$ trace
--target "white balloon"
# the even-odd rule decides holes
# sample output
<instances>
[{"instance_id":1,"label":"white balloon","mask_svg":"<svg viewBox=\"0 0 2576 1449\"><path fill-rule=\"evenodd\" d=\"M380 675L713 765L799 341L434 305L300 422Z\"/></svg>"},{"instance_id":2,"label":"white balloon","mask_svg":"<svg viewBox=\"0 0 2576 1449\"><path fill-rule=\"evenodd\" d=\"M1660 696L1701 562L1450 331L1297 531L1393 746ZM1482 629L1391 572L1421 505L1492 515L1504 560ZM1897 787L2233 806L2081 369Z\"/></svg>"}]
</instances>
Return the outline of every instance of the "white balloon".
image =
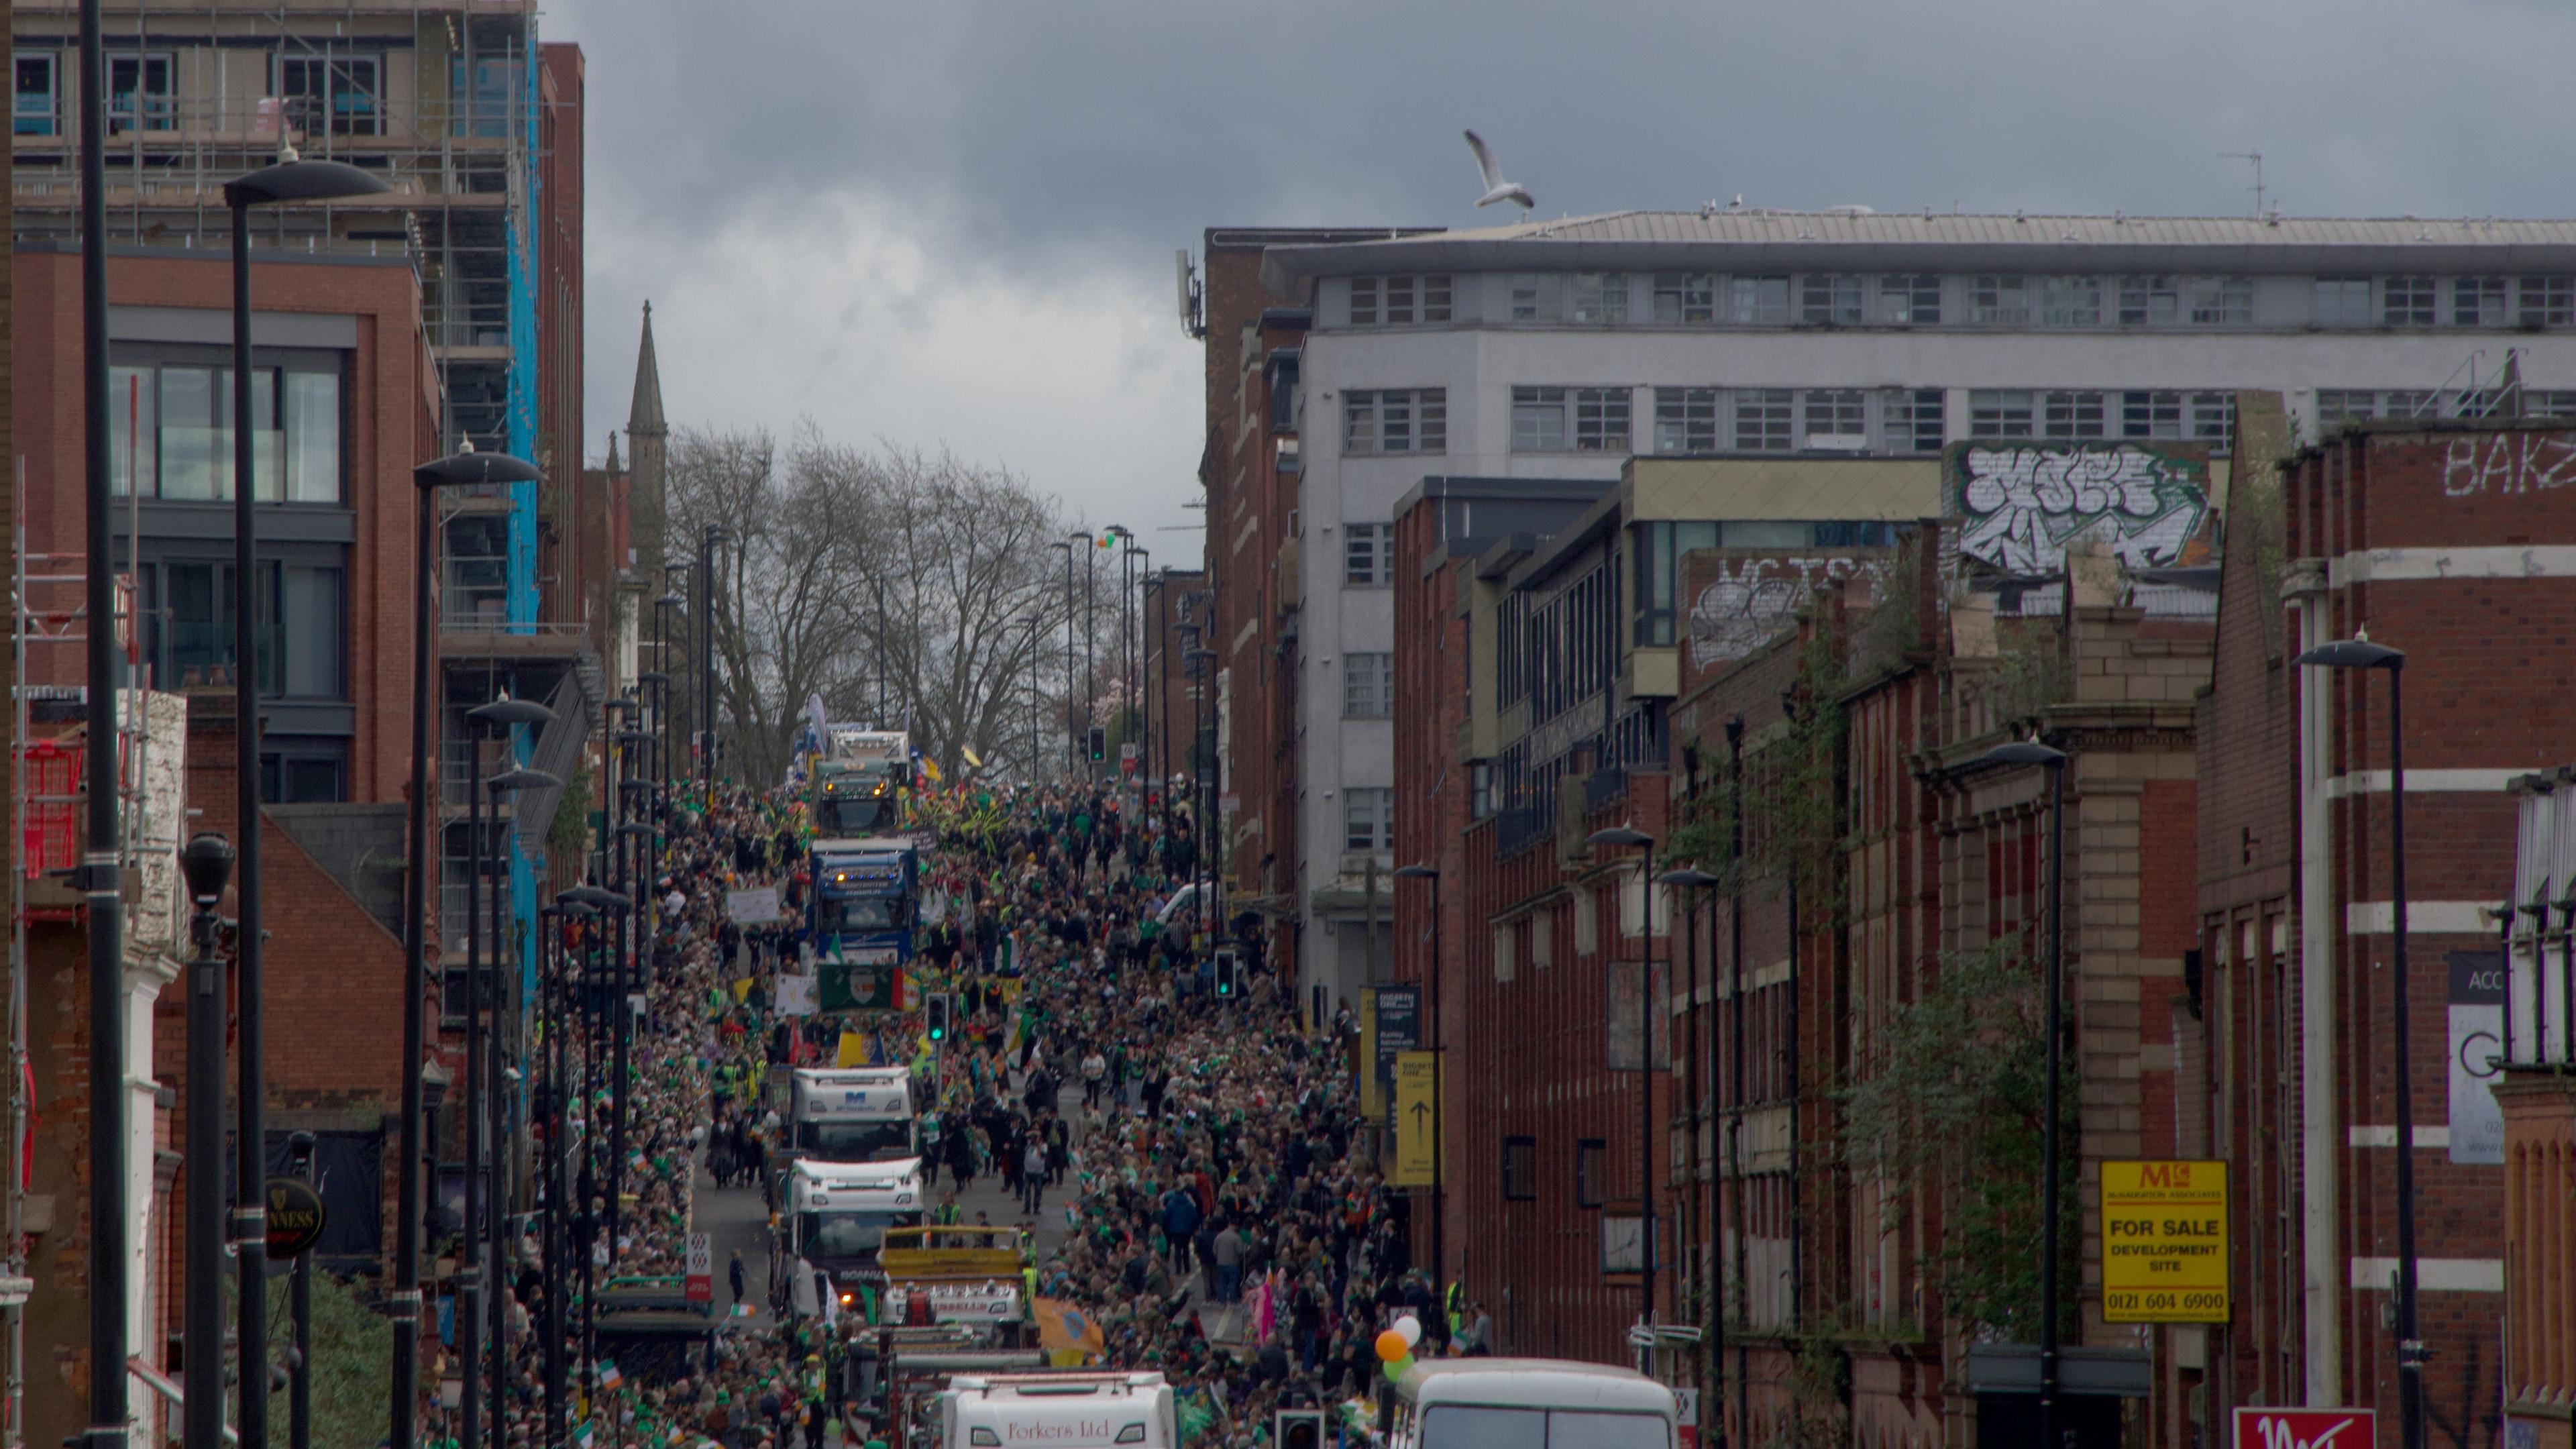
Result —
<instances>
[{"instance_id":1,"label":"white balloon","mask_svg":"<svg viewBox=\"0 0 2576 1449\"><path fill-rule=\"evenodd\" d=\"M1423 1330L1420 1323L1415 1316L1409 1314L1398 1318L1393 1325L1393 1330L1410 1346L1419 1345Z\"/></svg>"}]
</instances>

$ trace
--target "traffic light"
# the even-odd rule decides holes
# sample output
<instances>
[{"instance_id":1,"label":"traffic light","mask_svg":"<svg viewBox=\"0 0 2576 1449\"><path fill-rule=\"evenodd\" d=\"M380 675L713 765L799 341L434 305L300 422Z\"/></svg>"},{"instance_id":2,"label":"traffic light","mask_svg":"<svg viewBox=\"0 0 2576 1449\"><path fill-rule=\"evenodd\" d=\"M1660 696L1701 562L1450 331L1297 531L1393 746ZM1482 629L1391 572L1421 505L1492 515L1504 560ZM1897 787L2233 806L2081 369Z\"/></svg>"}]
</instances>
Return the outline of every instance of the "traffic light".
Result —
<instances>
[{"instance_id":1,"label":"traffic light","mask_svg":"<svg viewBox=\"0 0 2576 1449\"><path fill-rule=\"evenodd\" d=\"M1235 999L1241 994L1241 960L1231 948L1221 948L1215 954L1213 964L1215 992L1219 999Z\"/></svg>"},{"instance_id":2,"label":"traffic light","mask_svg":"<svg viewBox=\"0 0 2576 1449\"><path fill-rule=\"evenodd\" d=\"M1286 1409L1275 1410L1273 1444L1279 1449L1323 1449L1326 1444L1324 1410L1311 1408Z\"/></svg>"},{"instance_id":3,"label":"traffic light","mask_svg":"<svg viewBox=\"0 0 2576 1449\"><path fill-rule=\"evenodd\" d=\"M933 1044L945 1042L949 1032L951 1000L947 993L935 992L927 995L924 1001L927 1037Z\"/></svg>"},{"instance_id":4,"label":"traffic light","mask_svg":"<svg viewBox=\"0 0 2576 1449\"><path fill-rule=\"evenodd\" d=\"M1106 758L1106 739L1105 728L1098 726L1091 726L1087 733L1087 755L1089 760L1096 763L1104 762Z\"/></svg>"}]
</instances>

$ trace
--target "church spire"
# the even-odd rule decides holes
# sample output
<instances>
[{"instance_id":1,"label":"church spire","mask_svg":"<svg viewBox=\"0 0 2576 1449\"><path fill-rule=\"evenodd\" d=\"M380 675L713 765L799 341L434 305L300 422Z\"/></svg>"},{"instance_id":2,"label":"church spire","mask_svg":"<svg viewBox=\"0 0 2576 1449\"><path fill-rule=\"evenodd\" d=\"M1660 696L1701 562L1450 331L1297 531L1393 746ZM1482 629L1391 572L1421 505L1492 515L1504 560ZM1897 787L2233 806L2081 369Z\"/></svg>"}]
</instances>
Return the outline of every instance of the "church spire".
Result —
<instances>
[{"instance_id":1,"label":"church spire","mask_svg":"<svg viewBox=\"0 0 2576 1449\"><path fill-rule=\"evenodd\" d=\"M612 429L607 436L607 458L604 471L611 476L618 475L623 471L618 450L617 433Z\"/></svg>"},{"instance_id":2,"label":"church spire","mask_svg":"<svg viewBox=\"0 0 2576 1449\"><path fill-rule=\"evenodd\" d=\"M648 300L643 306L643 324L628 431L631 438L638 434L658 438L667 432L651 324L650 305Z\"/></svg>"}]
</instances>

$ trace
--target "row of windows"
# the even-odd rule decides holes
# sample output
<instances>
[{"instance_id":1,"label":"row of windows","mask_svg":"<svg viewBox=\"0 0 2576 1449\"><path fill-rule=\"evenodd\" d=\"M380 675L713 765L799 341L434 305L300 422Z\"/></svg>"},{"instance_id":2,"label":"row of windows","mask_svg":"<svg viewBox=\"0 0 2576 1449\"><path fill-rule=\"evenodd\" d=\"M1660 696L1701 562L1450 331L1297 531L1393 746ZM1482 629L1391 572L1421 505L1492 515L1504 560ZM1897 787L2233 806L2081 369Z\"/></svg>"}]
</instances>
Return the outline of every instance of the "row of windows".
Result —
<instances>
[{"instance_id":1,"label":"row of windows","mask_svg":"<svg viewBox=\"0 0 2576 1449\"><path fill-rule=\"evenodd\" d=\"M2576 325L2576 275L2314 277L2305 316L2278 291L2258 310L2255 281L2245 275L2085 274L1776 273L1760 274L1576 272L1513 274L1507 280L1506 320L1535 325L1931 326L1943 323L2015 328L2240 327L2262 323L2330 327L2562 327ZM1451 275L1352 278L1348 320L1354 326L1447 323L1456 316Z\"/></svg>"},{"instance_id":2,"label":"row of windows","mask_svg":"<svg viewBox=\"0 0 2576 1449\"><path fill-rule=\"evenodd\" d=\"M326 56L278 53L270 57L271 94L280 104L284 124L305 132L344 135L381 135L384 119L383 58L378 56ZM175 56L166 52L124 52L107 55L107 123L111 133L179 130ZM13 134L51 137L65 133L62 111L71 52L50 50L13 51Z\"/></svg>"},{"instance_id":3,"label":"row of windows","mask_svg":"<svg viewBox=\"0 0 2576 1449\"><path fill-rule=\"evenodd\" d=\"M1523 1135L1504 1138L1501 1168L1502 1197L1507 1201L1534 1201L1538 1195L1537 1139ZM1604 1139L1584 1138L1576 1141L1573 1182L1576 1206L1583 1208L1600 1208L1607 1202L1606 1161L1607 1145Z\"/></svg>"},{"instance_id":4,"label":"row of windows","mask_svg":"<svg viewBox=\"0 0 2576 1449\"><path fill-rule=\"evenodd\" d=\"M2532 418L2576 418L2576 390L2488 389L2403 390L2319 389L2316 394L2317 419L2321 429L2343 422L2379 418L2473 418L2512 414Z\"/></svg>"},{"instance_id":5,"label":"row of windows","mask_svg":"<svg viewBox=\"0 0 2576 1449\"><path fill-rule=\"evenodd\" d=\"M233 441L233 375L230 368L176 363L112 365L110 382L111 484L114 493L172 500L217 501L232 497ZM261 501L334 504L342 502L342 403L339 371L317 367L255 368L252 391L255 497Z\"/></svg>"},{"instance_id":6,"label":"row of windows","mask_svg":"<svg viewBox=\"0 0 2576 1449\"><path fill-rule=\"evenodd\" d=\"M1934 388L1838 389L1659 387L1651 389L1651 450L1658 454L1832 450L1902 455L1939 453L1945 439L1945 392ZM2232 436L2230 395L2220 391L1995 389L1971 391L1968 437L1982 438L2199 440L2224 450ZM1527 385L1511 388L1511 451L1516 453L1595 452L1623 455L1638 451L1637 388ZM1355 391L1344 397L1344 436L1348 452L1365 456L1446 452L1445 389Z\"/></svg>"}]
</instances>

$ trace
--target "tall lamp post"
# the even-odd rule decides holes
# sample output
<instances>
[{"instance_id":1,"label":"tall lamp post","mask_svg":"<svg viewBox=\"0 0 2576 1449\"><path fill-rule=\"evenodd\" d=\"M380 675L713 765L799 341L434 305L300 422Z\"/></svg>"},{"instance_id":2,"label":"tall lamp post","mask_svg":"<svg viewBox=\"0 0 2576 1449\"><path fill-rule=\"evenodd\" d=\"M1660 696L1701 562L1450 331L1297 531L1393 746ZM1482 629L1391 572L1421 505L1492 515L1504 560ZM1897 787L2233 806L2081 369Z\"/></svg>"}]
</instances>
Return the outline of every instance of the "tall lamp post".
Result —
<instances>
[{"instance_id":1,"label":"tall lamp post","mask_svg":"<svg viewBox=\"0 0 2576 1449\"><path fill-rule=\"evenodd\" d=\"M1133 691L1130 719L1130 739L1137 751L1135 782L1140 791L1139 806L1141 812L1146 801L1143 792L1150 787L1149 696L1144 685L1143 587L1151 551L1135 545L1131 535L1127 552L1130 563L1127 588L1122 594L1122 610L1131 612L1124 625L1128 660L1126 677L1122 682L1122 696Z\"/></svg>"},{"instance_id":2,"label":"tall lamp post","mask_svg":"<svg viewBox=\"0 0 2576 1449\"><path fill-rule=\"evenodd\" d=\"M719 593L714 572L714 554L717 543L731 541L735 534L723 525L710 523L702 526L697 576L701 696L704 702L703 738L705 746L701 757L702 787L705 800L711 806L715 773L714 765L717 742L714 655L715 603Z\"/></svg>"},{"instance_id":3,"label":"tall lamp post","mask_svg":"<svg viewBox=\"0 0 2576 1449\"><path fill-rule=\"evenodd\" d=\"M1191 676L1197 685L1198 745L1194 747L1194 794L1198 810L1198 904L1211 951L1222 919L1214 896L1221 866L1217 854L1218 831L1215 820L1215 752L1207 746L1213 702L1215 652L1209 648L1195 646L1184 655Z\"/></svg>"},{"instance_id":4,"label":"tall lamp post","mask_svg":"<svg viewBox=\"0 0 2576 1449\"><path fill-rule=\"evenodd\" d=\"M187 1101L184 1320L189 1349L183 1362L185 1449L223 1449L224 1411L223 1301L229 1266L224 1247L223 1063L227 1005L217 909L235 863L235 850L221 834L198 833L186 844L180 859L191 904L194 950L186 1012ZM265 1381L265 1354L259 1346L244 1345L242 1379ZM99 1365L94 1371L124 1378L118 1371Z\"/></svg>"},{"instance_id":5,"label":"tall lamp post","mask_svg":"<svg viewBox=\"0 0 2576 1449\"><path fill-rule=\"evenodd\" d=\"M1073 544L1068 540L1057 540L1050 543L1049 548L1062 552L1065 557L1065 649L1066 689L1065 710L1066 740L1066 764L1069 777L1076 770L1078 757L1077 730L1071 706L1074 676L1074 629L1071 603Z\"/></svg>"},{"instance_id":6,"label":"tall lamp post","mask_svg":"<svg viewBox=\"0 0 2576 1449\"><path fill-rule=\"evenodd\" d=\"M1616 826L1592 832L1587 841L1595 847L1633 847L1643 852L1643 864L1639 872L1644 958L1640 966L1638 1064L1640 1087L1639 1143L1641 1154L1640 1201L1641 1221L1641 1269L1640 1326L1647 1335L1640 1355L1651 1368L1658 1264L1657 1221L1654 1203L1652 1138L1653 1012L1654 921L1653 916L1654 837L1628 826Z\"/></svg>"},{"instance_id":7,"label":"tall lamp post","mask_svg":"<svg viewBox=\"0 0 2576 1449\"><path fill-rule=\"evenodd\" d=\"M1443 960L1441 953L1441 872L1431 865L1416 863L1397 868L1392 874L1399 880L1416 879L1429 881L1431 900L1430 959L1426 974L1429 1035L1434 1056L1431 1123L1433 1146L1432 1191L1433 1223L1432 1238L1434 1311L1441 1315L1445 1332L1447 1321L1445 1235L1445 1137L1443 1127L1445 1096L1445 1041L1442 1034L1441 987Z\"/></svg>"},{"instance_id":8,"label":"tall lamp post","mask_svg":"<svg viewBox=\"0 0 2576 1449\"><path fill-rule=\"evenodd\" d=\"M231 224L235 666L238 855L236 982L238 998L237 1168L240 1201L234 1212L234 1244L244 1284L265 1283L265 1198L254 1186L266 1181L262 977L262 877L260 829L260 728L257 699L259 675L255 503L257 497L249 217L253 206L385 194L384 181L345 162L297 160L290 146L281 161L233 180L223 187ZM268 1338L266 1293L246 1291L238 1294L237 1329L244 1367L239 1384L238 1436L245 1449L265 1449L268 1436L268 1386L266 1373L251 1370Z\"/></svg>"},{"instance_id":9,"label":"tall lamp post","mask_svg":"<svg viewBox=\"0 0 2576 1449\"><path fill-rule=\"evenodd\" d=\"M2398 1355L2401 1437L2404 1449L2424 1449L2421 1371L2427 1354L2418 1329L2418 1270L2412 1154L2414 1146L2410 1035L2409 926L2404 825L2405 776L2403 758L2402 675L2405 653L2369 640L2364 629L2354 639L2330 641L2300 654L2295 662L2314 667L2350 670L2386 670L2389 685L2388 730L2393 973L2391 978L2396 1166L2396 1222L2398 1242L2392 1322Z\"/></svg>"},{"instance_id":10,"label":"tall lamp post","mask_svg":"<svg viewBox=\"0 0 2576 1449\"><path fill-rule=\"evenodd\" d=\"M469 449L416 467L414 631L411 756L404 932L403 1070L395 1280L389 1306L393 1335L391 1377L391 1449L416 1449L421 1298L419 1283L422 1217L424 998L426 992L425 931L429 902L431 790L428 723L432 710L431 577L435 559L434 492L443 487L537 481L543 474L531 463L509 455L476 453Z\"/></svg>"},{"instance_id":11,"label":"tall lamp post","mask_svg":"<svg viewBox=\"0 0 2576 1449\"><path fill-rule=\"evenodd\" d=\"M1069 536L1068 542L1078 549L1082 558L1083 610L1082 643L1083 676L1082 687L1083 706L1077 731L1077 740L1084 738L1096 715L1096 620L1094 606L1096 563L1092 555L1098 544L1088 531L1077 530ZM1082 749L1076 743L1076 775L1088 774L1096 780L1097 771L1085 769L1089 762L1082 759Z\"/></svg>"},{"instance_id":12,"label":"tall lamp post","mask_svg":"<svg viewBox=\"0 0 2576 1449\"><path fill-rule=\"evenodd\" d=\"M2042 1443L2054 1443L2058 1436L2060 1373L2061 1230L2062 1194L2061 1087L2064 1028L2062 927L2064 784L2068 755L2034 739L2003 743L1952 769L1954 777L1996 768L2044 767L2048 772L2050 792L2049 859L2046 877L2045 1056L2043 1102L2043 1163L2040 1285L2039 1398Z\"/></svg>"}]
</instances>

